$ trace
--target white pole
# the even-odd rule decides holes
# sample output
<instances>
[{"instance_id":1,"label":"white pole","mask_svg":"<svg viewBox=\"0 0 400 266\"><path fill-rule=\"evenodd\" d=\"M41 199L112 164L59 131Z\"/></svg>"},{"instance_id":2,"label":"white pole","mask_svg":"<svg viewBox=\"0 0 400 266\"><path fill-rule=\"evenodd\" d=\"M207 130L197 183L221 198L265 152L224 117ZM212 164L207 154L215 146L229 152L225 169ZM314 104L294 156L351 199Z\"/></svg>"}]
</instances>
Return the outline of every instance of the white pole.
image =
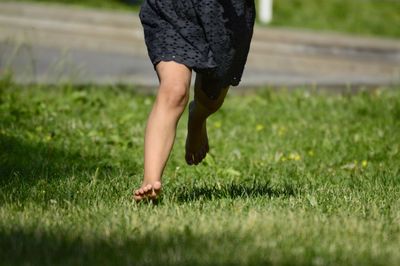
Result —
<instances>
[{"instance_id":1,"label":"white pole","mask_svg":"<svg viewBox=\"0 0 400 266\"><path fill-rule=\"evenodd\" d=\"M273 11L273 0L259 0L260 10L259 14L260 20L263 23L269 23L272 21Z\"/></svg>"}]
</instances>

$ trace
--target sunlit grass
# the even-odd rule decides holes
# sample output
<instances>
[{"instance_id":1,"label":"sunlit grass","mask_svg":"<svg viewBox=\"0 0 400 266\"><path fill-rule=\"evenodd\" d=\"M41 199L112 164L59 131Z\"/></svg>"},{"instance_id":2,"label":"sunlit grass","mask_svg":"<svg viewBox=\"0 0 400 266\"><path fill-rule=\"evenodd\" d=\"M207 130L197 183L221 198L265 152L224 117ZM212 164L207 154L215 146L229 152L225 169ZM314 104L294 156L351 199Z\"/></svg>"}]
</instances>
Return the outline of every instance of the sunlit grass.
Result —
<instances>
[{"instance_id":1,"label":"sunlit grass","mask_svg":"<svg viewBox=\"0 0 400 266\"><path fill-rule=\"evenodd\" d=\"M400 92L396 90L377 89L369 92L328 94L303 89L294 92L265 90L247 96L229 95L222 109L208 121L211 153L201 165L192 168L184 163L186 111L179 125L176 143L165 173L163 199L155 206L144 204L136 205L131 200L131 192L140 182L142 175L143 136L146 119L155 96L136 94L133 87L59 86L18 86L4 79L0 85L0 256L4 265L27 264L43 265L66 264L187 265L397 265L400 258Z\"/></svg>"},{"instance_id":2,"label":"sunlit grass","mask_svg":"<svg viewBox=\"0 0 400 266\"><path fill-rule=\"evenodd\" d=\"M281 26L299 28L307 28L311 29L354 33L362 35L374 35L400 38L400 27L396 26L400 24L400 1L394 0L331 0L327 1L313 0L278 0L274 2L274 19L272 23L273 26Z\"/></svg>"}]
</instances>

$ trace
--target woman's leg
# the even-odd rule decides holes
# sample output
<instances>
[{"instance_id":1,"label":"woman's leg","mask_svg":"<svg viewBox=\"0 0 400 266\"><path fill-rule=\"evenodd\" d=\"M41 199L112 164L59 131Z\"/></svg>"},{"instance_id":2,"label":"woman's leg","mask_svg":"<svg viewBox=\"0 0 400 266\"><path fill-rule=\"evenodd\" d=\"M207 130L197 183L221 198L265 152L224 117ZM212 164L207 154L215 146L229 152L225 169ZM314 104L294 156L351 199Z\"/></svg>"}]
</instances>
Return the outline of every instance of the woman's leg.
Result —
<instances>
[{"instance_id":1,"label":"woman's leg","mask_svg":"<svg viewBox=\"0 0 400 266\"><path fill-rule=\"evenodd\" d=\"M189 165L195 164L196 165L200 163L205 157L209 149L206 125L206 121L209 116L217 111L222 105L229 88L229 86L222 89L220 95L215 99L210 99L204 92L202 88L206 88L210 89L213 85L213 81L200 74L196 74L194 100L189 105L189 109L188 132L186 142L186 153L185 157L186 161Z\"/></svg>"},{"instance_id":2,"label":"woman's leg","mask_svg":"<svg viewBox=\"0 0 400 266\"><path fill-rule=\"evenodd\" d=\"M160 84L156 99L148 119L145 133L144 154L144 179L141 187L134 192L134 198L137 202L146 198L155 199L161 190L161 180L162 174L174 142L175 138L177 124L187 104L189 97L189 91L191 79L191 69L182 64L177 63L173 61L167 62L163 61L157 64L156 69Z\"/></svg>"}]
</instances>

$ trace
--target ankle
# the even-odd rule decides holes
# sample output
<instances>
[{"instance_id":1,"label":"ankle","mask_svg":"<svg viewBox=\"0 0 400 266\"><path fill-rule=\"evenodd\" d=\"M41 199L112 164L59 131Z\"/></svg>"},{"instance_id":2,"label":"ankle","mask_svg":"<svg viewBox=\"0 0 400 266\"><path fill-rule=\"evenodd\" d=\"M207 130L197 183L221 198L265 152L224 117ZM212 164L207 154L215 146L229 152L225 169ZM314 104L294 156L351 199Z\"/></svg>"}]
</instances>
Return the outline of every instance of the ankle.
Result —
<instances>
[{"instance_id":1,"label":"ankle","mask_svg":"<svg viewBox=\"0 0 400 266\"><path fill-rule=\"evenodd\" d=\"M143 179L143 183L150 184L157 182L161 182L161 178L149 177L145 176Z\"/></svg>"}]
</instances>

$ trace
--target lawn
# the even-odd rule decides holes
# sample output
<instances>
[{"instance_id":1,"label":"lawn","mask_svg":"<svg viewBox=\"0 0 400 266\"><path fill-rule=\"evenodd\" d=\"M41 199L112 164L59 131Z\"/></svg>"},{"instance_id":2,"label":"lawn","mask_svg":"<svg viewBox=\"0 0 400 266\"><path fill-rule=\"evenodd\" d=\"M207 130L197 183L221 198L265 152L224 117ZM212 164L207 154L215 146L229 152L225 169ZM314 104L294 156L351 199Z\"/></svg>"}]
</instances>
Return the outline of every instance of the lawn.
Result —
<instances>
[{"instance_id":1,"label":"lawn","mask_svg":"<svg viewBox=\"0 0 400 266\"><path fill-rule=\"evenodd\" d=\"M274 0L274 18L271 24L274 27L285 27L339 32L362 35L373 36L382 36L396 38L400 38L400 1L396 0L331 0L327 1L315 0ZM81 6L119 10L138 11L140 0L54 0L22 0L46 3L59 3L77 5ZM9 0L0 0L4 2Z\"/></svg>"},{"instance_id":2,"label":"lawn","mask_svg":"<svg viewBox=\"0 0 400 266\"><path fill-rule=\"evenodd\" d=\"M304 28L318 30L333 31L359 34L357 35L385 36L389 37L400 38L400 1L396 0L331 0L327 1L315 0L275 0L274 19L272 23L273 26L279 26L297 28Z\"/></svg>"},{"instance_id":3,"label":"lawn","mask_svg":"<svg viewBox=\"0 0 400 266\"><path fill-rule=\"evenodd\" d=\"M20 86L4 78L0 85L0 256L2 265L239 265L399 265L400 254L400 91L385 88L355 93L332 93L301 89L291 92L284 90L276 91L265 88L246 96L231 92L221 110L208 120L211 154L197 167L184 165L185 126L187 117L186 111L178 127L176 143L165 172L163 197L158 204L135 204L131 199L131 192L140 182L142 175L143 134L147 115L155 96L136 93L134 86Z\"/></svg>"}]
</instances>

